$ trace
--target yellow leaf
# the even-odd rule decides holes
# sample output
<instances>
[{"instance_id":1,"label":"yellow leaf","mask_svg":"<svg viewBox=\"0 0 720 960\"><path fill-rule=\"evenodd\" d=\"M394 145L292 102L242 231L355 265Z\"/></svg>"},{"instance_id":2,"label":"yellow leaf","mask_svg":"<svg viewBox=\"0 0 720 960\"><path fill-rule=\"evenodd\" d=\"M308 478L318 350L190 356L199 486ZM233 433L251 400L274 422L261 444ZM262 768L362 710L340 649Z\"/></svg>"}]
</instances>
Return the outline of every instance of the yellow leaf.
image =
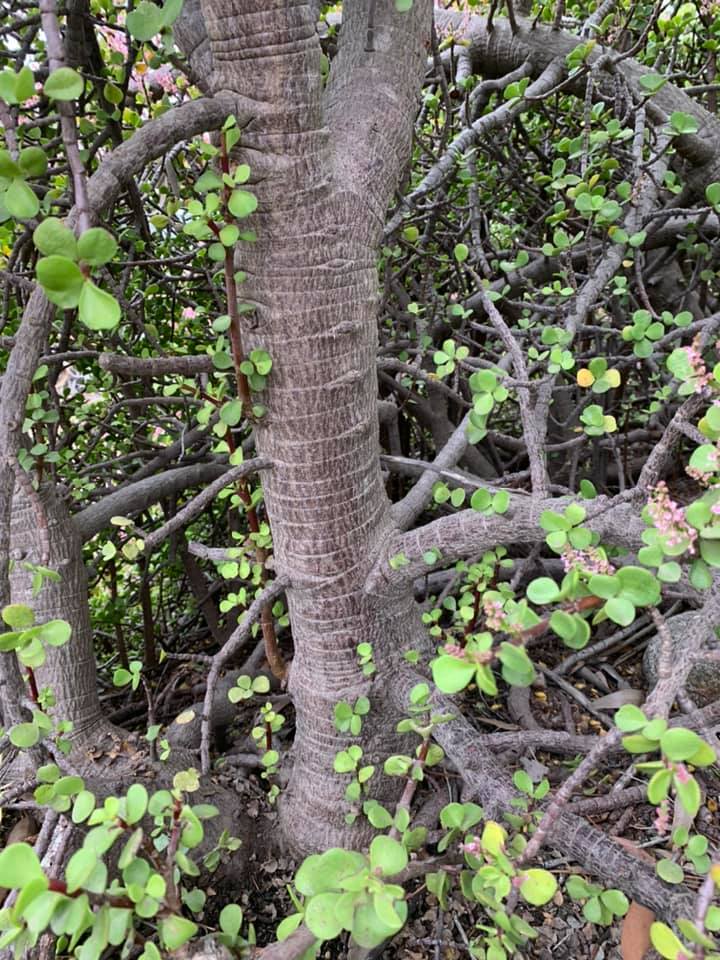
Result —
<instances>
[{"instance_id":1,"label":"yellow leaf","mask_svg":"<svg viewBox=\"0 0 720 960\"><path fill-rule=\"evenodd\" d=\"M506 838L506 834L503 828L497 823L489 820L486 824L482 834L481 843L482 849L491 854L496 855L502 851Z\"/></svg>"},{"instance_id":2,"label":"yellow leaf","mask_svg":"<svg viewBox=\"0 0 720 960\"><path fill-rule=\"evenodd\" d=\"M617 425L616 421L614 417L610 415L606 415L603 419L604 428L607 433L611 433L617 431Z\"/></svg>"},{"instance_id":3,"label":"yellow leaf","mask_svg":"<svg viewBox=\"0 0 720 960\"><path fill-rule=\"evenodd\" d=\"M592 386L595 380L594 376L588 368L581 368L577 373L577 382L579 386L584 388Z\"/></svg>"},{"instance_id":4,"label":"yellow leaf","mask_svg":"<svg viewBox=\"0 0 720 960\"><path fill-rule=\"evenodd\" d=\"M621 377L619 371L615 369L611 369L606 371L604 378L610 385L611 387L616 388L620 386L621 381Z\"/></svg>"}]
</instances>

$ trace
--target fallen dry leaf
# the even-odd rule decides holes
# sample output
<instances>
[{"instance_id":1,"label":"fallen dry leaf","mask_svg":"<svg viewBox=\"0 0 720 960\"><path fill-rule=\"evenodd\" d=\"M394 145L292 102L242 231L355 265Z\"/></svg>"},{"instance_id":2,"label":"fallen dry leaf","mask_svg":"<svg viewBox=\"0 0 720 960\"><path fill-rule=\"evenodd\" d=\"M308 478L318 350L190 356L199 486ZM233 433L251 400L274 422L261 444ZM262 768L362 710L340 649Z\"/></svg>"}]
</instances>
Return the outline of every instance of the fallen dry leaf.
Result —
<instances>
[{"instance_id":1,"label":"fallen dry leaf","mask_svg":"<svg viewBox=\"0 0 720 960\"><path fill-rule=\"evenodd\" d=\"M655 920L655 915L652 911L636 902L632 901L622 924L620 945L622 960L642 960L651 947L650 934L650 926ZM631 854L638 858L654 865L655 861L651 855L628 839L617 837L613 839L622 846Z\"/></svg>"},{"instance_id":2,"label":"fallen dry leaf","mask_svg":"<svg viewBox=\"0 0 720 960\"><path fill-rule=\"evenodd\" d=\"M622 924L620 945L622 960L642 960L651 946L650 935L650 928L656 917L652 911L636 902L632 901Z\"/></svg>"}]
</instances>

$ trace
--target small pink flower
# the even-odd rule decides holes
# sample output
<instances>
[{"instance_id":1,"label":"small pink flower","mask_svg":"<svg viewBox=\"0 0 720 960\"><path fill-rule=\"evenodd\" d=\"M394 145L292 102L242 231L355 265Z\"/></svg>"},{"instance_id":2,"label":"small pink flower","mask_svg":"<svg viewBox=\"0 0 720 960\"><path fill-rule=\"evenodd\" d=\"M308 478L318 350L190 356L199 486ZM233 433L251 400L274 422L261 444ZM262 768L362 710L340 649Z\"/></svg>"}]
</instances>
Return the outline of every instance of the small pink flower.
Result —
<instances>
[{"instance_id":1,"label":"small pink flower","mask_svg":"<svg viewBox=\"0 0 720 960\"><path fill-rule=\"evenodd\" d=\"M693 371L693 378L695 385L695 391L699 392L711 381L711 376L706 367L700 349L700 334L694 338L691 346L684 348Z\"/></svg>"},{"instance_id":2,"label":"small pink flower","mask_svg":"<svg viewBox=\"0 0 720 960\"><path fill-rule=\"evenodd\" d=\"M697 538L697 530L689 525L686 519L684 510L674 501L669 497L669 491L665 482L661 480L651 492L650 500L648 504L648 512L659 533L667 539L668 546L673 547L682 545L683 541L688 541L687 549L690 554L695 553L695 542Z\"/></svg>"},{"instance_id":3,"label":"small pink flower","mask_svg":"<svg viewBox=\"0 0 720 960\"><path fill-rule=\"evenodd\" d=\"M182 319L188 320L196 318L197 314L194 308L188 306L183 309L181 315Z\"/></svg>"},{"instance_id":4,"label":"small pink flower","mask_svg":"<svg viewBox=\"0 0 720 960\"><path fill-rule=\"evenodd\" d=\"M444 646L445 653L457 659L464 660L465 658L465 650L460 646L456 644L449 643Z\"/></svg>"},{"instance_id":5,"label":"small pink flower","mask_svg":"<svg viewBox=\"0 0 720 960\"><path fill-rule=\"evenodd\" d=\"M471 841L461 844L460 847L462 852L470 854L474 856L479 856L482 850L479 838L475 837Z\"/></svg>"},{"instance_id":6,"label":"small pink flower","mask_svg":"<svg viewBox=\"0 0 720 960\"><path fill-rule=\"evenodd\" d=\"M687 769L684 764L678 763L675 767L674 773L676 778L679 783L684 784L688 783L690 781L691 777Z\"/></svg>"},{"instance_id":7,"label":"small pink flower","mask_svg":"<svg viewBox=\"0 0 720 960\"><path fill-rule=\"evenodd\" d=\"M483 599L483 608L488 629L500 631L504 629L504 614L502 602L498 600Z\"/></svg>"},{"instance_id":8,"label":"small pink flower","mask_svg":"<svg viewBox=\"0 0 720 960\"><path fill-rule=\"evenodd\" d=\"M660 836L667 833L670 828L670 819L667 804L663 804L656 808L656 818L654 821L654 826Z\"/></svg>"},{"instance_id":9,"label":"small pink flower","mask_svg":"<svg viewBox=\"0 0 720 960\"><path fill-rule=\"evenodd\" d=\"M565 572L571 572L574 568L579 568L586 573L612 575L615 571L602 552L596 548L590 547L584 550L576 549L566 544L563 550L562 560Z\"/></svg>"}]
</instances>

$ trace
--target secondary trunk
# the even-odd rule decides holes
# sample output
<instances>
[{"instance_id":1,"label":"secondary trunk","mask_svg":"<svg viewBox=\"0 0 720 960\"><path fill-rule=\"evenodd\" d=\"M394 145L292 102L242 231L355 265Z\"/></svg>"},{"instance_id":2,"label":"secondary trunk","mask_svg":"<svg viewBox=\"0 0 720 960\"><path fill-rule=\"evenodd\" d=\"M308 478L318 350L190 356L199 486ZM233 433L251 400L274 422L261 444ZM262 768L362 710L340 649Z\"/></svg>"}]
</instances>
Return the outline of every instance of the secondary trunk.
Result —
<instances>
[{"instance_id":1,"label":"secondary trunk","mask_svg":"<svg viewBox=\"0 0 720 960\"><path fill-rule=\"evenodd\" d=\"M89 612L87 577L83 561L81 542L65 504L57 498L52 487L44 485L32 499L22 486L17 486L13 497L11 527L11 557L13 561L11 576L12 602L25 604L33 609L37 624L53 619L64 619L71 625L71 638L64 647L48 647L46 663L36 671L38 687L51 687L57 703L51 712L53 718L72 721L74 727L69 737L77 747L96 741L101 730L108 729L97 694L96 669ZM32 587L33 565L42 563L43 529L45 523L50 555L44 564L62 577L58 583L45 578L39 593L34 597Z\"/></svg>"}]
</instances>

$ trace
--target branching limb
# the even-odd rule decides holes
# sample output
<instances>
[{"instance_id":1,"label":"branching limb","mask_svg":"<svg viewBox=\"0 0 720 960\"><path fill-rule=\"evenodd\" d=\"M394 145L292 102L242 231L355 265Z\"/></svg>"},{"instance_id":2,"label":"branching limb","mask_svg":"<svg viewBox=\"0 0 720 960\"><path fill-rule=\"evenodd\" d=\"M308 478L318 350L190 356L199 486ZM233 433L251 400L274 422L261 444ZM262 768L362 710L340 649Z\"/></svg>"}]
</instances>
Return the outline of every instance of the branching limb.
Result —
<instances>
[{"instance_id":1,"label":"branching limb","mask_svg":"<svg viewBox=\"0 0 720 960\"><path fill-rule=\"evenodd\" d=\"M108 353L102 353L99 358L99 364L102 369L117 375L131 377L149 377L158 378L169 375L178 375L187 377L212 373L214 367L210 356L203 354L196 355L141 358Z\"/></svg>"},{"instance_id":2,"label":"branching limb","mask_svg":"<svg viewBox=\"0 0 720 960\"><path fill-rule=\"evenodd\" d=\"M131 516L140 512L160 499L180 493L189 488L206 484L218 480L222 480L221 488L231 481L225 479L232 470L226 464L214 463L200 463L189 466L166 471L156 476L149 477L124 486L74 515L73 521L83 541L88 541L107 526L113 516Z\"/></svg>"},{"instance_id":3,"label":"branching limb","mask_svg":"<svg viewBox=\"0 0 720 960\"><path fill-rule=\"evenodd\" d=\"M653 869L638 860L600 831L584 822L581 818L565 810L560 814L550 835L550 844L597 877L620 889L670 922L679 917L692 916L694 899L683 886L671 890L656 877ZM507 809L516 792L511 783L503 777L491 756L477 745L477 730L457 714L457 709L448 698L434 692L430 696L432 712L455 714L455 720L435 727L433 735L458 770L489 818L500 818ZM393 675L390 684L391 694L399 710L406 710L410 689L423 678L400 665Z\"/></svg>"},{"instance_id":4,"label":"branching limb","mask_svg":"<svg viewBox=\"0 0 720 960\"><path fill-rule=\"evenodd\" d=\"M191 500L168 521L144 540L144 553L149 554L161 543L178 530L192 522L208 505L212 503L218 493L226 487L249 474L264 470L270 469L272 465L269 460L262 458L256 458L232 468L210 484L199 494Z\"/></svg>"},{"instance_id":5,"label":"branching limb","mask_svg":"<svg viewBox=\"0 0 720 960\"><path fill-rule=\"evenodd\" d=\"M395 536L387 545L383 556L377 561L366 582L365 589L370 594L389 592L440 566L495 548L498 544L521 543L528 545L544 541L546 534L539 525L540 514L546 510L561 512L574 498L555 498L539 501L513 491L510 495L510 506L503 515L488 515L469 509L442 517L417 529ZM644 525L635 506L627 501L614 502L598 499L592 502L594 514L585 524L598 533L603 540L633 549L640 545ZM435 566L426 564L423 554L435 548L440 554ZM409 561L393 569L388 561L401 553ZM598 508L603 506L607 507L601 513Z\"/></svg>"},{"instance_id":6,"label":"branching limb","mask_svg":"<svg viewBox=\"0 0 720 960\"><path fill-rule=\"evenodd\" d=\"M237 651L249 636L253 624L257 621L265 607L272 604L274 600L282 594L290 583L288 579L280 577L269 584L256 598L246 612L241 623L214 657L208 675L201 727L201 757L202 773L207 774L210 768L210 736L214 690L220 672L223 666Z\"/></svg>"}]
</instances>

